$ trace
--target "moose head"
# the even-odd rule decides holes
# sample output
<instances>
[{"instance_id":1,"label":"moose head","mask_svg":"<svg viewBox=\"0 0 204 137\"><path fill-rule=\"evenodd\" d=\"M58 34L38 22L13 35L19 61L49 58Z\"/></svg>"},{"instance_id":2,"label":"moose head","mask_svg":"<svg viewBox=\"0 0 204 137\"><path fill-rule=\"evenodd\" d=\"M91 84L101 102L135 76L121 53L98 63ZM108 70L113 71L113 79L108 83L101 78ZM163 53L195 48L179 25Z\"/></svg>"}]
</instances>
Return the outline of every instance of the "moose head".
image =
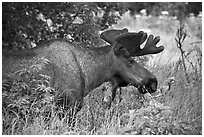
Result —
<instances>
[{"instance_id":1,"label":"moose head","mask_svg":"<svg viewBox=\"0 0 204 137\"><path fill-rule=\"evenodd\" d=\"M155 92L157 88L157 80L155 76L150 72L146 69L142 67L135 61L133 57L146 55L149 54L156 54L161 52L164 50L164 46L156 47L156 44L160 41L160 37L159 36L155 37L151 34L147 39L147 34L142 31L138 33L130 33L127 29L124 29L120 30L109 30L102 33L101 34L101 38L113 46L113 50L115 57L115 62L114 60L115 65L116 73L111 79L112 85L113 85L112 96L112 101L116 95L116 91L118 87L128 86L126 85L130 84L138 88L139 92L143 94L148 92L151 93ZM147 40L145 45L141 50L140 45L146 41L144 40Z\"/></svg>"}]
</instances>

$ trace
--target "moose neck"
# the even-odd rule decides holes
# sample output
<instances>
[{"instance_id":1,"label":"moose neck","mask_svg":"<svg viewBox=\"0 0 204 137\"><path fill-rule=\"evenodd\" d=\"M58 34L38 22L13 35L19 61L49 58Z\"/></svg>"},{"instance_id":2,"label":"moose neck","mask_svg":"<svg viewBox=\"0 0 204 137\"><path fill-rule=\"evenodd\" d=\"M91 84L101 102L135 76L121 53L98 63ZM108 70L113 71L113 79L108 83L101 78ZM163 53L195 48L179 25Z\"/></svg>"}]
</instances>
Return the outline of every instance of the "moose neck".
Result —
<instances>
[{"instance_id":1,"label":"moose neck","mask_svg":"<svg viewBox=\"0 0 204 137\"><path fill-rule=\"evenodd\" d=\"M90 91L99 86L106 81L110 80L110 79L114 74L113 63L114 65L114 58L113 47L109 46L104 46L106 47L94 48L80 48L82 49L80 53L79 52L75 53L77 54L77 60L78 60L84 77L85 85L85 91L84 95L87 95Z\"/></svg>"}]
</instances>

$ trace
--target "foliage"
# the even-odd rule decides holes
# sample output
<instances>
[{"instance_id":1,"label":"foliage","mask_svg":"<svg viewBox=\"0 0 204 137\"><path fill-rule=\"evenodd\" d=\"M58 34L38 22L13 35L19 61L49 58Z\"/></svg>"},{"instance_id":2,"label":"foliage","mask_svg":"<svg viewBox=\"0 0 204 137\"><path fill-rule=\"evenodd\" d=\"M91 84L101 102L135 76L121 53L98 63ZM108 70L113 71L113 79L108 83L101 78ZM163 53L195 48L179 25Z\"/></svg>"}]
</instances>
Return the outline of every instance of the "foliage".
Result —
<instances>
[{"instance_id":1,"label":"foliage","mask_svg":"<svg viewBox=\"0 0 204 137\"><path fill-rule=\"evenodd\" d=\"M180 24L180 27L177 32L175 40L177 44L178 45L176 45L179 50L181 54L181 56L183 67L184 69L187 82L189 83L188 75L187 72L184 58L183 43L187 35L185 28L184 30L184 25L182 24Z\"/></svg>"},{"instance_id":2,"label":"foliage","mask_svg":"<svg viewBox=\"0 0 204 137\"><path fill-rule=\"evenodd\" d=\"M33 43L37 44L37 45L50 39L59 38L67 38L70 42L83 43L89 45L99 46L99 37L98 32L107 28L111 25L115 23L120 16L124 11L122 3L104 3L100 2L96 3L75 3L65 2L55 3L51 2L47 3L39 2L31 3L25 2L18 3L12 2L3 2L2 5L2 27L3 35L2 39L4 43L3 44L3 48L10 49L16 49L29 48L27 47L30 43L31 47Z\"/></svg>"},{"instance_id":3,"label":"foliage","mask_svg":"<svg viewBox=\"0 0 204 137\"><path fill-rule=\"evenodd\" d=\"M37 79L32 78L32 73L28 70L22 70L16 72L17 79L23 78L24 80L14 81L14 82L10 91L6 91L6 87L8 83L7 79L3 81L3 134L37 134L35 133L44 134L130 134L143 135L147 134L154 135L167 135L171 134L175 135L192 134L200 134L200 127L193 122L174 119L174 109L158 102L157 100L153 99L151 95L147 94L143 100L139 93L135 92L135 88L128 88L125 92L121 103L117 102L111 106L110 110L104 110L102 105L96 106L101 103L93 102L98 100L96 97L100 98L98 95L87 104L89 108L84 108L77 120L77 124L74 128L74 130L69 127L65 119L61 120L58 119L55 109L55 105L53 102L53 97L55 94L54 90L47 85L49 77L42 75L41 79L35 84L28 85ZM45 122L49 112L52 112L51 120ZM25 77L30 79L30 81L25 81ZM37 131L31 131L33 127ZM43 67L39 63L37 66ZM92 99L90 95L88 99ZM93 96L96 93L92 93ZM132 97L133 93L135 97ZM132 96L129 99L128 96ZM42 128L38 127L42 125ZM99 109L92 109L97 108Z\"/></svg>"},{"instance_id":4,"label":"foliage","mask_svg":"<svg viewBox=\"0 0 204 137\"><path fill-rule=\"evenodd\" d=\"M8 79L3 79L2 86L2 104L3 110L2 108L3 126L3 133L10 134L17 134L13 131L12 131L7 130L14 127L12 126L19 125L16 127L20 128L24 126L26 126L26 122L30 121L30 122L34 120L35 117L45 116L43 117L45 118L49 117L50 112L51 112L56 108L54 103L55 95L56 93L54 89L50 87L49 83L50 81L50 77L42 74L37 75L39 76L34 75L35 72L41 70L42 66L43 68L46 63L47 65L47 60L43 59L40 60L38 64L31 66L30 65L30 69L24 69L16 71L12 78L11 76L12 81ZM14 122L16 124L10 124Z\"/></svg>"},{"instance_id":5,"label":"foliage","mask_svg":"<svg viewBox=\"0 0 204 137\"><path fill-rule=\"evenodd\" d=\"M199 47L195 46L188 51L184 51L184 46L187 44L184 44L185 41L188 35L185 28L185 25L181 23L178 30L177 29L176 37L175 39L177 48L179 49L181 58L180 61L182 63L185 75L185 77L188 83L190 83L189 76L187 69L187 65L191 65L190 66L192 70L191 73L192 75L192 71L196 77L196 78L201 76L202 61L201 63L202 54L201 49ZM196 59L195 62L190 59L191 54L193 54L194 53L196 55L195 58Z\"/></svg>"},{"instance_id":6,"label":"foliage","mask_svg":"<svg viewBox=\"0 0 204 137\"><path fill-rule=\"evenodd\" d=\"M171 108L160 103L153 99L149 99L151 100L146 99L144 102L145 104L140 109L136 110L135 109L131 110L127 113L122 114L119 119L119 123L116 126L115 130L111 131L112 133L115 132L114 134L121 134L126 135L130 134L139 135L174 135L189 134L193 134L191 129L189 127L193 128L190 125L188 128L184 127L183 126L180 122L174 121L171 120L172 111Z\"/></svg>"}]
</instances>

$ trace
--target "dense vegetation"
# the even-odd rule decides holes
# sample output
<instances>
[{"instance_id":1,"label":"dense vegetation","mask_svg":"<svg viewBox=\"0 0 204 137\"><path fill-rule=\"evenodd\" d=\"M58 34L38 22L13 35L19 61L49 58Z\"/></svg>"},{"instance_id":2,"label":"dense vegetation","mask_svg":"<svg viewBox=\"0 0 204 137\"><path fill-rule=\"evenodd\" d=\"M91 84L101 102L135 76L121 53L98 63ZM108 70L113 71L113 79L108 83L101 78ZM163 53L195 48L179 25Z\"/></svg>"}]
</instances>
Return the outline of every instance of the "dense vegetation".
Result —
<instances>
[{"instance_id":1,"label":"dense vegetation","mask_svg":"<svg viewBox=\"0 0 204 137\"><path fill-rule=\"evenodd\" d=\"M46 64L46 60L40 60L28 69L18 70L12 78L14 82L7 79L2 79L2 134L62 134L129 134L149 134L159 135L168 134L179 135L202 134L202 59L201 43L202 41L202 22L200 18L195 17L191 18L187 17L183 23L185 25L181 27L179 21L168 17L161 18L157 17L143 17L136 19L129 15L123 15L120 21L119 19L120 15L111 13L119 10L121 14L126 10L121 7L126 6L122 3L48 3L3 3L3 49L21 49L27 46L24 40L28 39L37 44L53 38L61 38L69 36L70 41L80 43L91 45L102 42L98 36L98 31L106 29L109 26L115 23L117 24L111 28L122 28L126 27L132 31L137 31L140 29L150 29L152 34L161 36L161 44L164 44L166 50L154 60L153 64L146 64L146 67L150 70L157 76L159 83L158 89L162 89L170 77L175 77L175 82L167 93L160 96L154 95L140 95L135 87L129 86L122 89L122 100L120 103L118 94L110 109L106 108L103 101L103 92L110 87L103 85L91 92L85 99L84 107L77 115L76 123L74 127L70 125L67 116L60 120L58 116L62 111L58 108L56 108L55 99L56 90L48 84L50 79L48 76L41 74L33 78L33 74ZM179 37L184 37L183 42L181 46L184 51L184 60L182 60L179 50L177 47ZM101 17L96 19L92 16L86 16L100 11ZM52 22L51 28L47 22L50 18ZM153 3L143 3L143 5L150 5ZM179 30L184 33L178 34ZM184 69L184 62L186 69Z\"/></svg>"},{"instance_id":2,"label":"dense vegetation","mask_svg":"<svg viewBox=\"0 0 204 137\"><path fill-rule=\"evenodd\" d=\"M29 3L3 3L3 19L2 24L3 36L3 41L4 43L3 48L13 49L18 48L18 49L27 48L28 44L25 42L33 42L37 45L50 39L59 38L67 38L71 42L82 43L88 45L93 45L97 46L99 42L98 32L107 28L111 25L115 23L119 17L123 12L123 3L59 3L40 3L42 2L34 3ZM117 10L119 14L114 14Z\"/></svg>"}]
</instances>

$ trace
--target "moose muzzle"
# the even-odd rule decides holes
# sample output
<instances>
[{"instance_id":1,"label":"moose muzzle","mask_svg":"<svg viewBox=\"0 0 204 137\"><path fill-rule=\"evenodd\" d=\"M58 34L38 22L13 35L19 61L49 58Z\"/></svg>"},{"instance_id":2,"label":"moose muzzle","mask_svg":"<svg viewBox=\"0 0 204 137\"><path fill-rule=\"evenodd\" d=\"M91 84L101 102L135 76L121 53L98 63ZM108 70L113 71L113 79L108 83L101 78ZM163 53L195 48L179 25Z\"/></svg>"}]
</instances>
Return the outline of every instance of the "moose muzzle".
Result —
<instances>
[{"instance_id":1,"label":"moose muzzle","mask_svg":"<svg viewBox=\"0 0 204 137\"><path fill-rule=\"evenodd\" d=\"M151 73L147 70L146 74L145 72L146 75L142 77L140 82L133 86L136 86L141 94L150 93L150 94L156 92L157 88L157 84L158 84L156 77Z\"/></svg>"}]
</instances>

